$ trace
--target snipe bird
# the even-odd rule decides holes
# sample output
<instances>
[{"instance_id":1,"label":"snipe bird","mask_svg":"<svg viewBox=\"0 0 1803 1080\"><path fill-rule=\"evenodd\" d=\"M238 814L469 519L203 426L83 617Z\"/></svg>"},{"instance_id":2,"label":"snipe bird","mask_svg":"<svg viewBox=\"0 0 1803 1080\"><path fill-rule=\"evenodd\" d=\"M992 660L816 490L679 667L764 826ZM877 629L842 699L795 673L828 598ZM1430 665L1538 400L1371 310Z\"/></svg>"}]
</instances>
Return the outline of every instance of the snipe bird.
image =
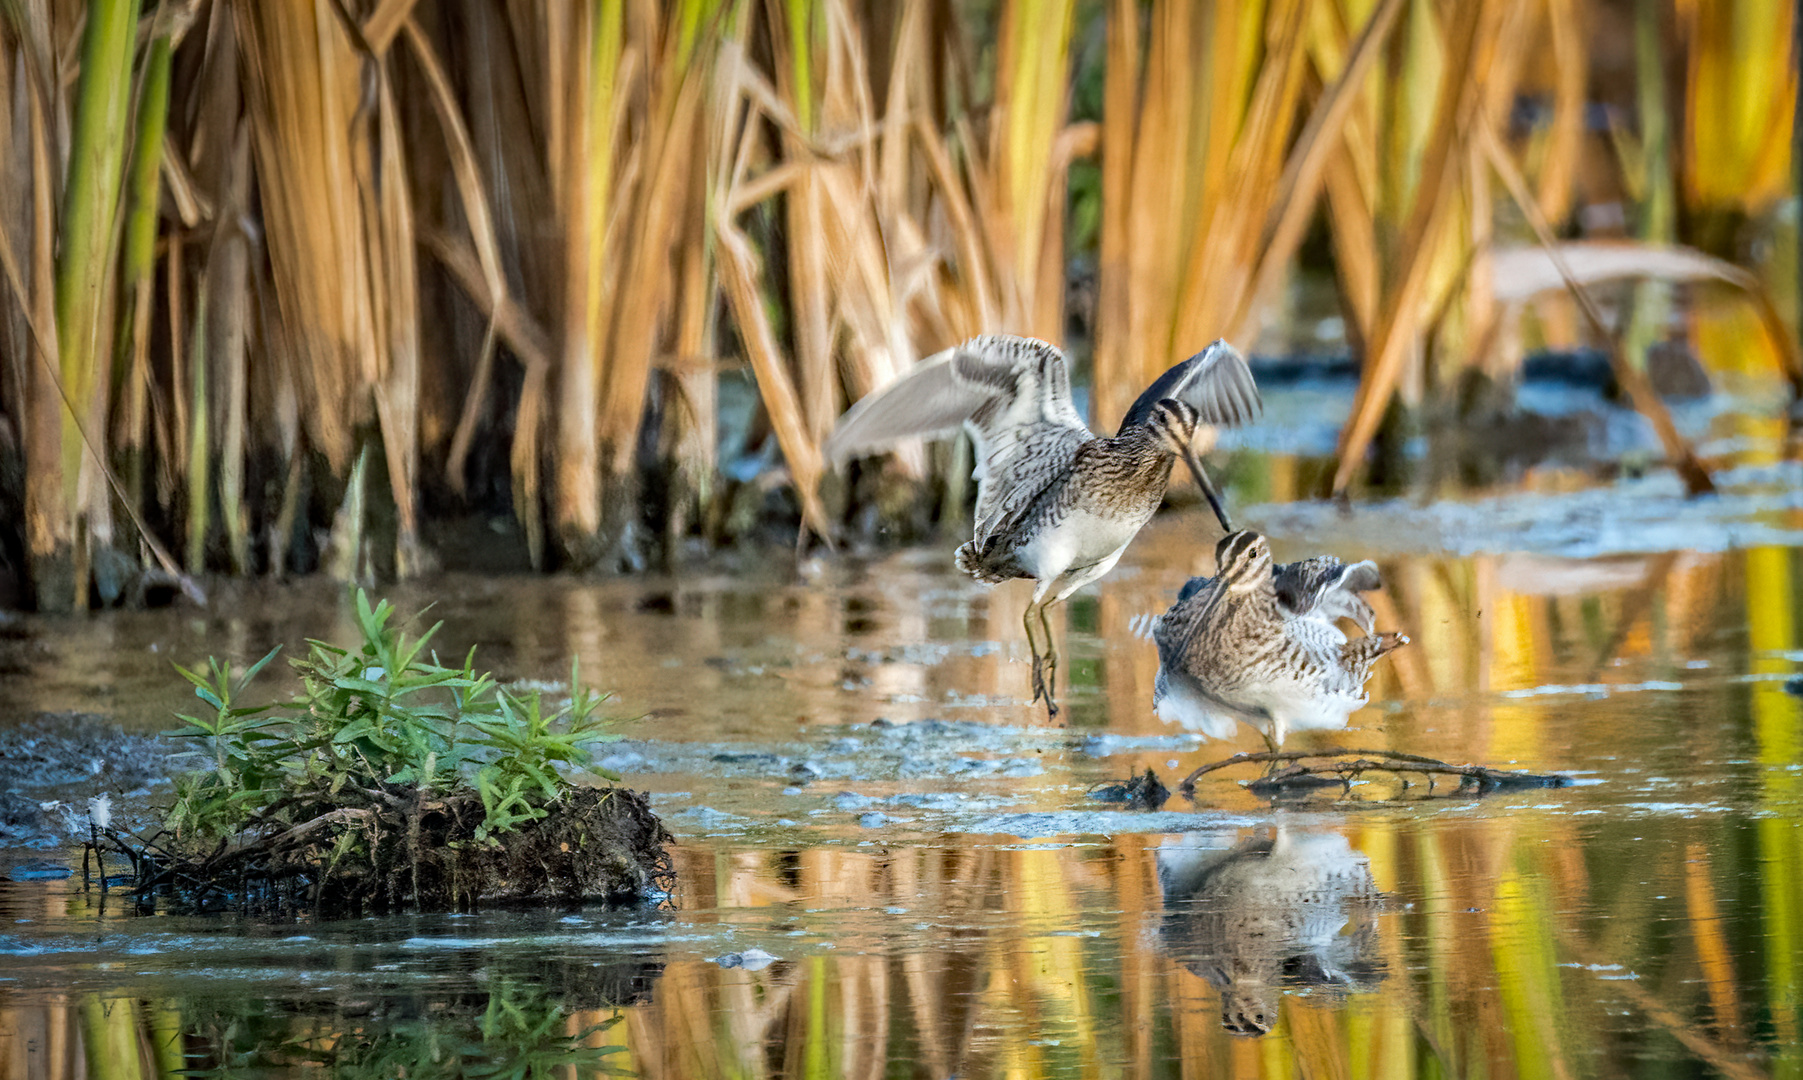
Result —
<instances>
[{"instance_id":1,"label":"snipe bird","mask_svg":"<svg viewBox=\"0 0 1803 1080\"><path fill-rule=\"evenodd\" d=\"M1364 685L1376 660L1409 641L1400 633L1374 634L1374 613L1359 594L1381 586L1376 567L1368 562L1346 565L1328 555L1274 568L1268 546L1260 534L1243 530L1224 537L1216 547L1217 575L1188 582L1173 607L1151 623L1161 662L1154 686L1154 705L1159 717L1219 739L1230 738L1241 721L1258 730L1272 751L1279 750L1288 731L1342 728L1368 697ZM1350 641L1336 623L1343 616L1358 624L1366 635Z\"/></svg>"},{"instance_id":2,"label":"snipe bird","mask_svg":"<svg viewBox=\"0 0 1803 1080\"><path fill-rule=\"evenodd\" d=\"M987 585L1025 577L1037 582L1023 621L1033 655L1033 701L1045 700L1049 715L1058 714L1054 695L1057 655L1045 609L1109 572L1163 499L1175 459L1184 460L1225 530L1232 525L1192 445L1198 425L1238 426L1262 413L1261 398L1243 356L1222 340L1167 370L1137 399L1112 439L1093 435L1073 406L1067 361L1058 348L1033 338L997 335L978 337L924 361L898 381L863 398L842 417L824 449L837 462L911 438L947 436L963 428L974 442L978 491L973 538L957 550L957 567Z\"/></svg>"},{"instance_id":3,"label":"snipe bird","mask_svg":"<svg viewBox=\"0 0 1803 1080\"><path fill-rule=\"evenodd\" d=\"M1157 849L1156 862L1165 912L1159 934L1162 950L1221 991L1221 1025L1232 1034L1256 1036L1266 1034L1277 1023L1280 992L1286 988L1337 993L1372 989L1385 975L1377 934L1383 902L1366 857L1337 832L1288 829L1280 824L1271 838L1255 838L1225 850L1211 837L1196 833L1170 838Z\"/></svg>"}]
</instances>

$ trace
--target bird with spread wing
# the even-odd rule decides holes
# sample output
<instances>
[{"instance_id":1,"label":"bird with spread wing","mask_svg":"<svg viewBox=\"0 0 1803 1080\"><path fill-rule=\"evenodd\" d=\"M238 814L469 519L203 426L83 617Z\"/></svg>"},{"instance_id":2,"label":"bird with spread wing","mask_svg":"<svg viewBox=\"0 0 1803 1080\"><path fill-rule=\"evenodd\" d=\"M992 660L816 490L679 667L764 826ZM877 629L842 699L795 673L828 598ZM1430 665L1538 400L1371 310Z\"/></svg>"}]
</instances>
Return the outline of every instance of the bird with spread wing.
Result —
<instances>
[{"instance_id":1,"label":"bird with spread wing","mask_svg":"<svg viewBox=\"0 0 1803 1080\"><path fill-rule=\"evenodd\" d=\"M1133 403L1113 438L1094 435L1074 408L1066 355L1046 342L1020 336L980 336L926 360L895 382L863 398L842 417L824 448L838 462L913 438L945 437L964 429L974 443L978 491L973 538L957 550L957 567L986 584L1031 577L1037 584L1023 620L1033 658L1033 701L1043 700L1054 717L1057 655L1045 609L1112 570L1128 544L1161 504L1175 460L1183 459L1225 530L1232 530L1221 499L1192 446L1199 425L1232 428L1259 417L1263 403L1243 356L1222 340L1167 370Z\"/></svg>"}]
</instances>

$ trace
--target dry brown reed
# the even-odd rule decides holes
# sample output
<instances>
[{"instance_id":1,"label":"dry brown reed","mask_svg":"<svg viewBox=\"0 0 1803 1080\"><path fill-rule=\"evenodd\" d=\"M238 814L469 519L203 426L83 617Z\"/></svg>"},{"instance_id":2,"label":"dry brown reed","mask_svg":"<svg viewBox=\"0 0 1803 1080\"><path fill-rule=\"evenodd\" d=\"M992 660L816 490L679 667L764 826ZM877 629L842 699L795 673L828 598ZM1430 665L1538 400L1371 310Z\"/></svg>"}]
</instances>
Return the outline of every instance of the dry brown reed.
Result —
<instances>
[{"instance_id":1,"label":"dry brown reed","mask_svg":"<svg viewBox=\"0 0 1803 1080\"><path fill-rule=\"evenodd\" d=\"M1264 5L1114 2L1092 12L1067 0L1006 0L983 14L946 3L886 5L843 0L507 3L502 0L94 0L0 4L0 342L0 405L24 522L7 542L45 608L118 593L107 559L158 539L185 553L188 571L288 572L342 551L337 572L417 573L433 563L422 534L433 515L512 512L536 566L641 565L657 543L727 536L742 504L786 483L807 529L831 536L841 504L823 496L819 444L844 406L929 354L979 331L1065 338L1071 165L1094 160L1101 172L1092 395L1097 426L1110 427L1150 376L1217 335L1247 342L1282 299L1311 225L1326 220L1349 342L1364 368L1330 487L1348 492L1393 402L1436 407L1471 370L1507 379L1519 354L1511 323L1522 306L1495 268L1496 251L1530 239L1517 214L1566 229L1598 154L1651 209L1677 198L1719 256L1722 217L1760 215L1784 192L1793 94L1751 89L1795 83L1785 35L1749 27L1789 25L1789 4L1679 4L1641 53L1682 56L1683 125L1665 124L1661 94L1642 92L1643 131L1585 132L1592 0L1276 0ZM745 438L773 441L784 468L749 482L722 474L720 378L746 366L760 397ZM1073 86L1101 61L1101 118L1072 119ZM950 463L904 447L885 469L913 482ZM1548 122L1517 131L1511 113L1523 96L1549 100ZM1772 333L1782 328L1769 295L1753 298Z\"/></svg>"}]
</instances>

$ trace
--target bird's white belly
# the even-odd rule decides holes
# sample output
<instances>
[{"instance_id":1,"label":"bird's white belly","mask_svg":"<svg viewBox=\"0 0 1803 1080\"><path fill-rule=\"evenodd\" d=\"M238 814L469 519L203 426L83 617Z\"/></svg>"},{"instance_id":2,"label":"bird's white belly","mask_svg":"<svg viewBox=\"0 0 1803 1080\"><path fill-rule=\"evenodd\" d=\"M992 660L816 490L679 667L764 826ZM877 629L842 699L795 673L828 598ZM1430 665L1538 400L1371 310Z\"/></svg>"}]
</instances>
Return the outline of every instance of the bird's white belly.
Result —
<instances>
[{"instance_id":1,"label":"bird's white belly","mask_svg":"<svg viewBox=\"0 0 1803 1080\"><path fill-rule=\"evenodd\" d=\"M1355 696L1311 690L1302 686L1273 687L1252 697L1250 703L1280 721L1284 731L1344 729L1351 714L1366 703L1367 695L1362 692Z\"/></svg>"},{"instance_id":2,"label":"bird's white belly","mask_svg":"<svg viewBox=\"0 0 1803 1080\"><path fill-rule=\"evenodd\" d=\"M1364 705L1369 698L1362 692L1356 695L1328 693L1286 680L1260 688L1236 700L1215 696L1196 684L1191 676L1171 673L1161 667L1155 691L1155 710L1160 719L1223 741L1232 737L1237 723L1243 723L1268 736L1278 732L1344 729L1352 712Z\"/></svg>"},{"instance_id":3,"label":"bird's white belly","mask_svg":"<svg viewBox=\"0 0 1803 1080\"><path fill-rule=\"evenodd\" d=\"M1187 676L1173 674L1161 668L1156 682L1154 695L1155 711L1159 718L1167 723L1174 723L1192 731L1197 731L1210 738L1224 740L1232 738L1238 725L1242 721L1262 731L1269 723L1250 713L1243 713L1202 693Z\"/></svg>"},{"instance_id":4,"label":"bird's white belly","mask_svg":"<svg viewBox=\"0 0 1803 1080\"><path fill-rule=\"evenodd\" d=\"M1144 522L1099 515L1076 509L1054 527L1040 530L1024 551L1024 564L1037 567L1039 579L1049 586L1056 582L1058 594L1064 595L1108 573Z\"/></svg>"}]
</instances>

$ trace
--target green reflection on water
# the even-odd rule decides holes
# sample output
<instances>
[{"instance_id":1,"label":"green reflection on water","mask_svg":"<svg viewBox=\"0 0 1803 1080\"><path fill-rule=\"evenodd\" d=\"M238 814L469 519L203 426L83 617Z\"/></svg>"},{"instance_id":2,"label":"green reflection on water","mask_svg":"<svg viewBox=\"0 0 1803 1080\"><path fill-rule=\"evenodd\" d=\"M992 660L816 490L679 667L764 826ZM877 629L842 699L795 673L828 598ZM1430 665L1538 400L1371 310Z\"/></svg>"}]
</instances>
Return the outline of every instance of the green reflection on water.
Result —
<instances>
[{"instance_id":1,"label":"green reflection on water","mask_svg":"<svg viewBox=\"0 0 1803 1080\"><path fill-rule=\"evenodd\" d=\"M172 1006L182 1014L190 1052L185 1075L234 1080L293 1072L318 1073L343 1080L457 1080L474 1077L537 1080L555 1077L633 1075L612 1060L626 1048L621 1045L591 1045L595 1038L624 1021L622 1013L583 1027L547 992L503 980L479 1003L466 1000L428 1003L416 1014L350 1018L340 1012L308 1016L262 1002L177 1002ZM90 1050L89 1068L96 1066Z\"/></svg>"},{"instance_id":2,"label":"green reflection on water","mask_svg":"<svg viewBox=\"0 0 1803 1080\"><path fill-rule=\"evenodd\" d=\"M1797 699L1786 693L1777 677L1752 683L1751 707L1761 764L1761 792L1768 812L1758 822L1761 894L1765 915L1764 954L1770 1015L1780 1048L1772 1075L1789 1080L1803 1077L1803 1050L1799 1037L1798 951L1803 945L1803 896L1803 832L1798 809L1803 806L1803 777L1795 769L1803 759ZM1795 603L1789 550L1769 547L1749 550L1745 555L1748 632L1754 675L1782 676L1790 667L1770 655L1796 647Z\"/></svg>"},{"instance_id":3,"label":"green reflection on water","mask_svg":"<svg viewBox=\"0 0 1803 1080\"><path fill-rule=\"evenodd\" d=\"M1513 1044L1518 1075L1526 1080L1557 1077L1568 1074L1561 1050L1565 1013L1556 961L1546 874L1519 853L1497 885L1491 929L1491 945L1499 981L1505 1022Z\"/></svg>"}]
</instances>

